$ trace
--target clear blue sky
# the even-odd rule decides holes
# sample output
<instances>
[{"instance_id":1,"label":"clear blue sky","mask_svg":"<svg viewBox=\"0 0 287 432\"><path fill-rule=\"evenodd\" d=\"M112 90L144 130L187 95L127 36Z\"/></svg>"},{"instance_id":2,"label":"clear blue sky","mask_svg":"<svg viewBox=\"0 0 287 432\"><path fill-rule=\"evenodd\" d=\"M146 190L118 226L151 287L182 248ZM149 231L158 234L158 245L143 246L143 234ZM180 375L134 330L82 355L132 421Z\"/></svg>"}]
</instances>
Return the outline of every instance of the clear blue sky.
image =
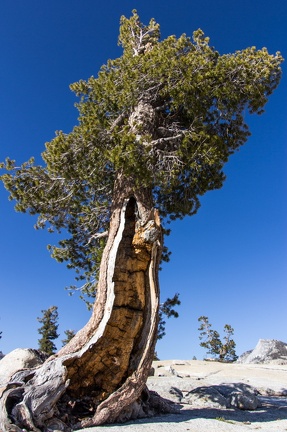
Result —
<instances>
[{"instance_id":1,"label":"clear blue sky","mask_svg":"<svg viewBox=\"0 0 287 432\"><path fill-rule=\"evenodd\" d=\"M259 338L273 338L287 342L287 271L286 139L287 109L287 75L285 71L281 84L269 101L264 115L250 118L251 137L246 145L232 157L226 168L227 179L222 189L208 193L202 200L202 206L197 215L174 224L167 244L173 252L170 264L164 265L161 275L162 300L178 291L181 299L180 318L168 321L167 334L157 347L159 358L202 358L206 352L199 347L197 317L207 315L214 327L220 334L226 322L234 327L238 354L255 346ZM279 51L287 58L287 2L283 0L208 0L204 2L189 0L104 1L84 0L2 0L0 18L1 63L0 72L1 101L0 106L0 161L9 156L21 163L33 155L39 160L45 142L53 138L55 130L70 131L77 121L77 112L73 105L76 100L68 88L70 83L96 75L100 67L109 58L119 57L121 51L117 44L120 15L130 16L133 8L137 9L144 23L153 17L161 24L162 38L172 34L191 33L201 27L219 52L226 53L249 46L266 47L272 53ZM50 258L45 244L54 242L52 235L33 229L34 220L31 216L15 213L4 189L0 184L0 234L1 238L0 259L0 329L3 333L0 343L0 350L6 353L18 347L37 347L40 311L56 304L59 308L60 333L59 345L65 329L80 329L88 319L89 315L84 304L76 296L70 297L63 288L73 282L73 273Z\"/></svg>"}]
</instances>

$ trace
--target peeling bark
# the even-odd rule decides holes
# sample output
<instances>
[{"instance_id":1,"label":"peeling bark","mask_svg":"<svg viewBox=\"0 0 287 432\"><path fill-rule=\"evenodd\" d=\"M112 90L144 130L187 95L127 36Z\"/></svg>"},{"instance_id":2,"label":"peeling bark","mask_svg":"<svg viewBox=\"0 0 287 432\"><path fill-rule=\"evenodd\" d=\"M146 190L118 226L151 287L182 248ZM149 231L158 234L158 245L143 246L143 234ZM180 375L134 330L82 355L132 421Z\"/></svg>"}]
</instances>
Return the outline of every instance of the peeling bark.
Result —
<instances>
[{"instance_id":1,"label":"peeling bark","mask_svg":"<svg viewBox=\"0 0 287 432\"><path fill-rule=\"evenodd\" d=\"M162 237L158 212L152 208L151 191L143 189L137 191L130 182L119 176L116 185L108 241L103 254L97 291L97 298L91 318L84 328L63 348L54 357L50 358L39 368L27 374L27 371L17 373L2 391L0 398L0 430L17 432L25 428L29 431L47 431L59 430L68 431L81 427L126 420L153 413L152 404L164 411L169 409L168 404L149 394L145 385L153 358L157 330L159 289L158 284L158 269L162 245Z\"/></svg>"}]
</instances>

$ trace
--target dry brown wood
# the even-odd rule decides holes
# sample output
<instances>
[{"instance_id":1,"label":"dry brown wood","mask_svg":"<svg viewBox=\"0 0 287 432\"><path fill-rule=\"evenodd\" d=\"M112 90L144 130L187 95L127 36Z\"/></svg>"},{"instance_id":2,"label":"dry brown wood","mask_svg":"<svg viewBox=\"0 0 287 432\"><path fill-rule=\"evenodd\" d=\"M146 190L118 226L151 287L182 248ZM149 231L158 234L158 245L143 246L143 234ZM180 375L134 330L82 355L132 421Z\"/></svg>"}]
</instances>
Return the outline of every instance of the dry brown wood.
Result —
<instances>
[{"instance_id":1,"label":"dry brown wood","mask_svg":"<svg viewBox=\"0 0 287 432\"><path fill-rule=\"evenodd\" d=\"M153 208L150 191L143 188L136 190L132 183L119 175L116 185L108 240L103 254L97 291L97 298L91 318L85 327L56 355L48 360L27 378L27 374L23 373L23 382L18 372L14 390L8 387L12 384L7 384L0 399L0 430L12 432L25 429L33 432L59 430L68 431L75 427L80 427L120 421L153 413L154 396L149 398L146 382L153 358L157 331L159 299L158 276L158 269L162 246L162 238L159 215Z\"/></svg>"}]
</instances>

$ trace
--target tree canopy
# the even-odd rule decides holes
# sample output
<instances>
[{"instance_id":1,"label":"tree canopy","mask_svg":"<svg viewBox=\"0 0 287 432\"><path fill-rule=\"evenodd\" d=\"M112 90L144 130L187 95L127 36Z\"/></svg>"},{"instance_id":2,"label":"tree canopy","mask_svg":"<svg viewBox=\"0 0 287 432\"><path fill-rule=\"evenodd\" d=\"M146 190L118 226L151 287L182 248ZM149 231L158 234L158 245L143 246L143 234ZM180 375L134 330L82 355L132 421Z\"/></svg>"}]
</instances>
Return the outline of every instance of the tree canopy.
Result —
<instances>
[{"instance_id":1,"label":"tree canopy","mask_svg":"<svg viewBox=\"0 0 287 432\"><path fill-rule=\"evenodd\" d=\"M78 278L86 281L85 287L88 292L97 277L97 273L109 223L116 177L120 172L127 178L132 177L139 188L151 188L154 204L165 222L193 214L198 210L200 197L207 191L221 187L225 178L223 167L230 157L247 139L250 133L245 122L246 112L261 114L268 97L280 82L282 57L279 52L271 56L265 47L259 50L252 47L233 53L220 55L209 43L209 39L200 29L194 32L192 39L184 34L179 37L170 36L161 41L159 25L152 19L147 26L142 24L135 9L130 18L121 17L119 43L123 49L122 55L102 66L97 76L71 84L71 90L80 98L77 106L79 113L78 123L69 134L58 130L54 139L46 144L46 148L42 155L44 166L35 165L33 158L19 166L10 158L1 166L9 170L1 177L12 199L16 201L16 210L39 216L36 227L65 232L68 236L59 242L59 246L50 246L52 256L77 271Z\"/></svg>"}]
</instances>

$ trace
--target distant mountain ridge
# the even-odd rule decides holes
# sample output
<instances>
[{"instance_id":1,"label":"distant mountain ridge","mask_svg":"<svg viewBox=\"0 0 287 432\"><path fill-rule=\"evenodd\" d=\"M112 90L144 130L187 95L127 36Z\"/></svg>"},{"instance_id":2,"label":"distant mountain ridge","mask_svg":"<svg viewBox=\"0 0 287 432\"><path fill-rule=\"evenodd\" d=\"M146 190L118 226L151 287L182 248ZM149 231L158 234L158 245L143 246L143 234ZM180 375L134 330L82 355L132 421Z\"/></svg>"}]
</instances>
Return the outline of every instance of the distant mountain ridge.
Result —
<instances>
[{"instance_id":1,"label":"distant mountain ridge","mask_svg":"<svg viewBox=\"0 0 287 432\"><path fill-rule=\"evenodd\" d=\"M287 343L281 341L270 339L259 339L258 343L254 349L244 353L238 358L237 363L248 364L248 363L259 364L277 364L282 365L287 364Z\"/></svg>"}]
</instances>

